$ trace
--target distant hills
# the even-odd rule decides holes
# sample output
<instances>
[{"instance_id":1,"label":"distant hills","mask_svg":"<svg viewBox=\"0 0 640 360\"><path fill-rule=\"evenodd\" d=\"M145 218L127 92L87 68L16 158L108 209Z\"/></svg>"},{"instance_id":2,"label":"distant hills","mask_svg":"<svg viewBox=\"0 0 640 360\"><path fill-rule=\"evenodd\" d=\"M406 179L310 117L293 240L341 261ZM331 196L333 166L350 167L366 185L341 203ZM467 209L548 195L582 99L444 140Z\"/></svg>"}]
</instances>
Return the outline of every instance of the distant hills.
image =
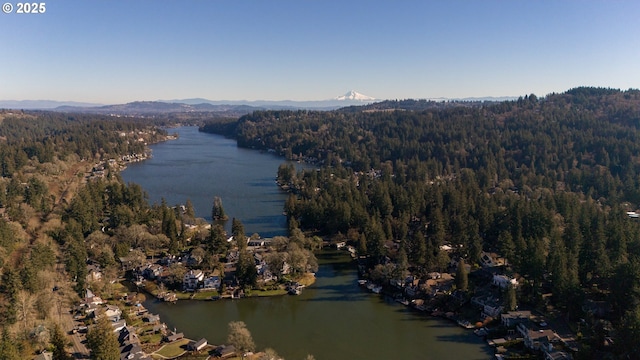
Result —
<instances>
[{"instance_id":1,"label":"distant hills","mask_svg":"<svg viewBox=\"0 0 640 360\"><path fill-rule=\"evenodd\" d=\"M103 105L101 104L69 101L38 100L0 100L0 108L11 109L25 109L45 110L54 109L58 107L64 106L83 107L91 107Z\"/></svg>"},{"instance_id":2,"label":"distant hills","mask_svg":"<svg viewBox=\"0 0 640 360\"><path fill-rule=\"evenodd\" d=\"M34 100L12 101L14 100L0 101L0 108L32 110L51 110L63 112L73 112L112 115L142 115L200 113L209 113L221 116L240 116L258 110L295 110L299 109L320 110L332 110L349 107L359 107L365 105L371 106L375 109L385 108L389 101L376 98L362 94L352 90L343 95L328 100L305 101L284 100L280 101L260 100L255 101L239 100L211 100L200 98L148 101L139 101L122 104L107 105L67 101ZM485 101L499 101L516 99L508 97L500 98L479 98L455 99L455 101L468 101L472 102ZM449 101L453 99L438 98L418 101L438 102ZM398 99L391 108L399 108ZM386 104L379 106L373 106L377 103Z\"/></svg>"}]
</instances>

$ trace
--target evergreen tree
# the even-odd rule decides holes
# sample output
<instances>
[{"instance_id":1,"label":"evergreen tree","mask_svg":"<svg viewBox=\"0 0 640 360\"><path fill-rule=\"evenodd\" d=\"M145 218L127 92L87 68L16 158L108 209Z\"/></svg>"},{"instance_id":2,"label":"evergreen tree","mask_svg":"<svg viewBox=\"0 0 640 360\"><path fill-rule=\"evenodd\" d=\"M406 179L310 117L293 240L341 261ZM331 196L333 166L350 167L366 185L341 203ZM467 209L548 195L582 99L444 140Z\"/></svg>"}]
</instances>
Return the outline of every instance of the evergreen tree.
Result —
<instances>
[{"instance_id":1,"label":"evergreen tree","mask_svg":"<svg viewBox=\"0 0 640 360\"><path fill-rule=\"evenodd\" d=\"M511 233L508 231L502 231L498 237L498 248L500 252L500 255L504 257L507 261L509 263L513 261L515 257L515 245Z\"/></svg>"},{"instance_id":2,"label":"evergreen tree","mask_svg":"<svg viewBox=\"0 0 640 360\"><path fill-rule=\"evenodd\" d=\"M7 328L3 326L2 337L0 340L0 359L5 360L21 360L22 358L14 340L9 333Z\"/></svg>"},{"instance_id":3,"label":"evergreen tree","mask_svg":"<svg viewBox=\"0 0 640 360\"><path fill-rule=\"evenodd\" d=\"M162 220L161 225L163 234L169 239L169 253L173 254L177 254L179 250L180 245L178 241L178 232L175 213L172 209L165 205L166 206L162 206Z\"/></svg>"},{"instance_id":4,"label":"evergreen tree","mask_svg":"<svg viewBox=\"0 0 640 360\"><path fill-rule=\"evenodd\" d=\"M463 291L467 291L468 289L468 273L466 267L466 265L464 259L460 259L458 263L455 282L456 280L456 288Z\"/></svg>"},{"instance_id":5,"label":"evergreen tree","mask_svg":"<svg viewBox=\"0 0 640 360\"><path fill-rule=\"evenodd\" d=\"M254 257L246 250L239 250L239 254L238 261L236 265L236 276L241 286L250 287L255 286L257 282L257 272Z\"/></svg>"},{"instance_id":6,"label":"evergreen tree","mask_svg":"<svg viewBox=\"0 0 640 360\"><path fill-rule=\"evenodd\" d=\"M551 240L547 266L548 271L551 275L554 297L555 300L559 303L563 303L570 288L569 277L567 265L568 260L567 259L566 249L563 241L558 232L554 231L552 235Z\"/></svg>"},{"instance_id":7,"label":"evergreen tree","mask_svg":"<svg viewBox=\"0 0 640 360\"><path fill-rule=\"evenodd\" d=\"M369 222L365 230L365 234L367 245L368 252L374 259L379 260L380 256L384 255L384 247L385 237L384 232L380 223L377 217L372 217Z\"/></svg>"},{"instance_id":8,"label":"evergreen tree","mask_svg":"<svg viewBox=\"0 0 640 360\"><path fill-rule=\"evenodd\" d=\"M245 232L244 227L242 223L239 219L233 218L232 221L232 235L235 242L239 249L242 250L246 249L247 245L246 235Z\"/></svg>"},{"instance_id":9,"label":"evergreen tree","mask_svg":"<svg viewBox=\"0 0 640 360\"><path fill-rule=\"evenodd\" d=\"M228 217L225 212L223 207L221 198L217 196L215 196L213 201L212 214L212 219L215 221L223 220L227 220L229 218Z\"/></svg>"},{"instance_id":10,"label":"evergreen tree","mask_svg":"<svg viewBox=\"0 0 640 360\"><path fill-rule=\"evenodd\" d=\"M53 327L52 332L51 342L53 349L52 354L53 352L53 360L70 360L73 358L67 353L66 348L68 344L68 339L62 331L59 325L55 324Z\"/></svg>"},{"instance_id":11,"label":"evergreen tree","mask_svg":"<svg viewBox=\"0 0 640 360\"><path fill-rule=\"evenodd\" d=\"M636 306L636 307L628 311L622 319L622 321L615 344L615 348L619 359L637 359L640 352L640 307Z\"/></svg>"},{"instance_id":12,"label":"evergreen tree","mask_svg":"<svg viewBox=\"0 0 640 360\"><path fill-rule=\"evenodd\" d=\"M195 210L192 201L189 199L186 200L185 209L185 214L184 214L188 219L192 219L195 218Z\"/></svg>"},{"instance_id":13,"label":"evergreen tree","mask_svg":"<svg viewBox=\"0 0 640 360\"><path fill-rule=\"evenodd\" d=\"M2 293L6 295L6 300L2 305L2 314L3 320L8 324L14 324L17 320L17 304L18 294L21 289L21 284L19 275L13 268L6 266L4 267L2 277L2 283L0 283L0 289Z\"/></svg>"},{"instance_id":14,"label":"evergreen tree","mask_svg":"<svg viewBox=\"0 0 640 360\"><path fill-rule=\"evenodd\" d=\"M215 224L211 226L209 243L206 249L213 254L225 255L229 247L226 237L226 233L223 226L219 224Z\"/></svg>"},{"instance_id":15,"label":"evergreen tree","mask_svg":"<svg viewBox=\"0 0 640 360\"><path fill-rule=\"evenodd\" d=\"M97 360L119 360L120 358L119 344L110 322L106 316L101 316L97 321L89 330L86 337L87 339L87 346L91 352L91 358Z\"/></svg>"},{"instance_id":16,"label":"evergreen tree","mask_svg":"<svg viewBox=\"0 0 640 360\"><path fill-rule=\"evenodd\" d=\"M511 284L510 283L506 290L505 299L505 310L508 311L513 311L517 309L517 298L516 291L515 287Z\"/></svg>"}]
</instances>

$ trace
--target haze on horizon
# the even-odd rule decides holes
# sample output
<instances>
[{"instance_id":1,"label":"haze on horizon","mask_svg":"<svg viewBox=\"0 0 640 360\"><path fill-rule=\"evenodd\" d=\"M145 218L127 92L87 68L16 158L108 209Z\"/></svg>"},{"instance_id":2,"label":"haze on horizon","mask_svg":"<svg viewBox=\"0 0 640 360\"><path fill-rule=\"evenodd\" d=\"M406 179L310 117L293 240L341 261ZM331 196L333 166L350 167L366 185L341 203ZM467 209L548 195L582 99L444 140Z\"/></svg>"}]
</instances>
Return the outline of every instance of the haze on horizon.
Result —
<instances>
[{"instance_id":1,"label":"haze on horizon","mask_svg":"<svg viewBox=\"0 0 640 360\"><path fill-rule=\"evenodd\" d=\"M204 1L200 2L137 0L87 1L58 0L46 3L45 14L0 14L0 40L3 56L0 62L0 100L53 100L111 104L135 101L198 98L213 100L322 100L334 98L352 89L377 99L494 97L532 94L540 96L578 86L598 86L624 89L640 87L640 48L634 45L640 32L640 3L632 1L551 1L510 2L497 0L477 2L451 1L407 1L398 3L386 1Z\"/></svg>"}]
</instances>

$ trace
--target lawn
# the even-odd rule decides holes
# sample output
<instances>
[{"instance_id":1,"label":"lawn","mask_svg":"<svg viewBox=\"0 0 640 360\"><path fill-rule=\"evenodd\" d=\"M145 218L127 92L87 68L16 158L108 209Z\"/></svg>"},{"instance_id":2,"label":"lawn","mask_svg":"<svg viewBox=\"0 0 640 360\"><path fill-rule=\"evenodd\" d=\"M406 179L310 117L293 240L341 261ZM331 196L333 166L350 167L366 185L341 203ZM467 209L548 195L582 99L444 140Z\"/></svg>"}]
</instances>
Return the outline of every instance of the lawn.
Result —
<instances>
[{"instance_id":1,"label":"lawn","mask_svg":"<svg viewBox=\"0 0 640 360\"><path fill-rule=\"evenodd\" d=\"M190 340L188 339L183 339L171 343L164 346L157 351L151 355L159 355L158 358L165 358L170 359L175 358L185 353L186 351L185 349Z\"/></svg>"},{"instance_id":2,"label":"lawn","mask_svg":"<svg viewBox=\"0 0 640 360\"><path fill-rule=\"evenodd\" d=\"M247 297L262 297L271 296L286 295L287 291L284 289L277 289L273 290L251 290L251 291L247 293Z\"/></svg>"},{"instance_id":3,"label":"lawn","mask_svg":"<svg viewBox=\"0 0 640 360\"><path fill-rule=\"evenodd\" d=\"M194 300L207 300L211 299L211 297L215 296L219 296L219 292L215 290L210 290L212 291L206 291L196 292L193 297Z\"/></svg>"},{"instance_id":4,"label":"lawn","mask_svg":"<svg viewBox=\"0 0 640 360\"><path fill-rule=\"evenodd\" d=\"M160 334L149 334L145 335L140 335L139 337L141 342L144 343L155 344L159 344L162 340L162 335Z\"/></svg>"}]
</instances>

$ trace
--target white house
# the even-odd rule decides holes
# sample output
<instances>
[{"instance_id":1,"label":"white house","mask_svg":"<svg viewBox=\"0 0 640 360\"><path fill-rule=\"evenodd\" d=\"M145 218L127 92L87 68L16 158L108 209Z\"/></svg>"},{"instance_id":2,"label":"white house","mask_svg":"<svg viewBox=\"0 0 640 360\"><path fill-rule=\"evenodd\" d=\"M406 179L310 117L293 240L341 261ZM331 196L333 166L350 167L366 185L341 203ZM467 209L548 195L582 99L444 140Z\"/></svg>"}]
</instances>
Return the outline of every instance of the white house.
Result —
<instances>
[{"instance_id":1,"label":"white house","mask_svg":"<svg viewBox=\"0 0 640 360\"><path fill-rule=\"evenodd\" d=\"M204 273L200 270L190 270L184 275L183 282L183 287L185 291L193 291L198 288L199 283L204 280Z\"/></svg>"},{"instance_id":2,"label":"white house","mask_svg":"<svg viewBox=\"0 0 640 360\"><path fill-rule=\"evenodd\" d=\"M528 348L532 350L539 350L545 352L545 353L553 351L553 347L552 342L559 340L558 336L553 331L548 329L544 330L533 330L528 328L527 324L523 323L519 323L516 328L519 333L523 336L524 341L524 345Z\"/></svg>"}]
</instances>

